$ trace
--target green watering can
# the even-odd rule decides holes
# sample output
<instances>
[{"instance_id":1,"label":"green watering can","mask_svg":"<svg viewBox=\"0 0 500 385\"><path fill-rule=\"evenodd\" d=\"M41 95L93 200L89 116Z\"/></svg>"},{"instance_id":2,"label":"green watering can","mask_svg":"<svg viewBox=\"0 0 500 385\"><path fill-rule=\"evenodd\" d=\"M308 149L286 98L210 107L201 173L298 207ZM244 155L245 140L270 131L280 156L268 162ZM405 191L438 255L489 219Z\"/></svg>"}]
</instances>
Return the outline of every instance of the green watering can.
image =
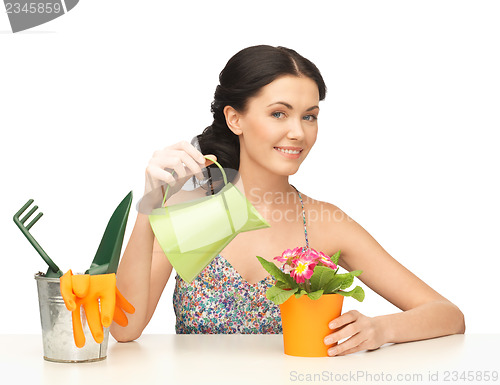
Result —
<instances>
[{"instance_id":1,"label":"green watering can","mask_svg":"<svg viewBox=\"0 0 500 385\"><path fill-rule=\"evenodd\" d=\"M244 232L270 227L269 223L265 220L240 191L237 187L227 181L226 175L220 164L214 161L221 171L223 176L225 186L217 194L208 196L192 201L154 209L149 216L150 224L159 244L174 268L181 278L189 283L224 249L237 234ZM164 201L167 196L169 185L165 193Z\"/></svg>"}]
</instances>

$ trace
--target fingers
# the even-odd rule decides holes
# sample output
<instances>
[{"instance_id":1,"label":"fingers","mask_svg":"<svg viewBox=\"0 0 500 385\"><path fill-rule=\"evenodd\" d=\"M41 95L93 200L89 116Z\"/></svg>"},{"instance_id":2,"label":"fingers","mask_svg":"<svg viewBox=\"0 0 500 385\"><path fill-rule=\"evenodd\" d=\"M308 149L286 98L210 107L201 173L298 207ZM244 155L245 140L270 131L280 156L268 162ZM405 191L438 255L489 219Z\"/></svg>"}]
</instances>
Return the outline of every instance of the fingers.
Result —
<instances>
[{"instance_id":1,"label":"fingers","mask_svg":"<svg viewBox=\"0 0 500 385\"><path fill-rule=\"evenodd\" d=\"M164 182L170 185L175 184L175 179L170 172L166 171L165 168L174 169L176 177L180 179L194 175L199 179L203 179L202 168L214 162L207 162L202 153L191 144L186 141L181 141L160 151L156 151L149 162L146 172L146 183L152 191ZM210 158L216 160L216 155L210 155ZM189 174L186 170L190 170Z\"/></svg>"},{"instance_id":2,"label":"fingers","mask_svg":"<svg viewBox=\"0 0 500 385\"><path fill-rule=\"evenodd\" d=\"M355 335L338 345L327 350L330 356L339 355L345 355L353 353L362 350L364 350L363 346L363 342L366 340L361 333Z\"/></svg>"},{"instance_id":3,"label":"fingers","mask_svg":"<svg viewBox=\"0 0 500 385\"><path fill-rule=\"evenodd\" d=\"M90 274L78 275L73 275L70 269L66 274L61 277L60 282L61 292L67 308L72 311L72 318L74 339L77 347L82 347L86 344L82 325L80 317L80 308L82 304L85 311L88 326L96 343L102 343L104 335L103 332L103 327L109 327L115 317L115 311L117 307L117 297L120 305L117 317L120 324L126 325L129 322L121 309L122 306L128 312L133 313L136 309L116 290L116 276L114 273L110 274L88 275Z\"/></svg>"},{"instance_id":4,"label":"fingers","mask_svg":"<svg viewBox=\"0 0 500 385\"><path fill-rule=\"evenodd\" d=\"M128 325L128 320L124 310L128 313L132 314L135 312L135 308L131 305L119 291L117 287L115 291L116 295L116 303L114 316L113 320L120 326L124 327Z\"/></svg>"},{"instance_id":5,"label":"fingers","mask_svg":"<svg viewBox=\"0 0 500 385\"><path fill-rule=\"evenodd\" d=\"M103 339L103 329L100 316L99 309L99 305L97 300L89 301L84 304L84 308L89 328L96 343L102 343Z\"/></svg>"},{"instance_id":6,"label":"fingers","mask_svg":"<svg viewBox=\"0 0 500 385\"><path fill-rule=\"evenodd\" d=\"M337 331L325 337L324 341L326 345L330 345L336 343L341 340L349 337L359 332L358 325L351 323Z\"/></svg>"},{"instance_id":7,"label":"fingers","mask_svg":"<svg viewBox=\"0 0 500 385\"><path fill-rule=\"evenodd\" d=\"M368 349L375 349L379 347L385 342L379 337L381 333L377 332L378 323L372 318L366 316L355 310L352 310L335 319L329 323L329 327L336 330L333 333L325 337L324 344L338 343L341 339L345 341L329 348L328 353L329 356L345 355Z\"/></svg>"},{"instance_id":8,"label":"fingers","mask_svg":"<svg viewBox=\"0 0 500 385\"><path fill-rule=\"evenodd\" d=\"M128 325L128 321L127 317L121 308L117 306L115 309L113 320L115 322L119 325L123 327L125 327Z\"/></svg>"},{"instance_id":9,"label":"fingers","mask_svg":"<svg viewBox=\"0 0 500 385\"><path fill-rule=\"evenodd\" d=\"M119 292L118 288L116 288L116 306L122 309L128 313L132 314L136 311L135 310L134 306L127 301L123 295Z\"/></svg>"},{"instance_id":10,"label":"fingers","mask_svg":"<svg viewBox=\"0 0 500 385\"><path fill-rule=\"evenodd\" d=\"M345 313L330 322L329 325L330 329L334 329L339 328L349 323L353 322L360 317L361 313L355 310L351 310L351 311Z\"/></svg>"},{"instance_id":11,"label":"fingers","mask_svg":"<svg viewBox=\"0 0 500 385\"><path fill-rule=\"evenodd\" d=\"M82 325L81 323L80 312L80 304L77 305L79 306L75 306L75 310L73 311L72 312L72 318L73 332L75 345L79 348L82 348L85 344L85 338Z\"/></svg>"},{"instance_id":12,"label":"fingers","mask_svg":"<svg viewBox=\"0 0 500 385\"><path fill-rule=\"evenodd\" d=\"M145 191L152 191L159 187L161 184L166 183L172 186L174 185L176 180L174 176L169 172L165 170L153 162L151 161L146 170L146 175L147 183L150 187Z\"/></svg>"},{"instance_id":13,"label":"fingers","mask_svg":"<svg viewBox=\"0 0 500 385\"><path fill-rule=\"evenodd\" d=\"M362 315L358 311L353 310L343 314L330 322L328 328L333 329L333 333L328 335L324 339L324 343L327 345L333 344L358 332L359 330L358 326L353 323Z\"/></svg>"},{"instance_id":14,"label":"fingers","mask_svg":"<svg viewBox=\"0 0 500 385\"><path fill-rule=\"evenodd\" d=\"M173 151L172 155L176 157L176 160L174 169L179 177L179 178L183 178L187 176L186 169L191 170L191 174L196 174L202 178L201 169L200 165L205 165L205 158L202 159L198 157L193 158L192 156L184 151Z\"/></svg>"},{"instance_id":15,"label":"fingers","mask_svg":"<svg viewBox=\"0 0 500 385\"><path fill-rule=\"evenodd\" d=\"M183 150L188 154L194 159L195 159L200 163L204 163L205 159L203 158L203 154L190 143L186 141L182 141L177 143L170 147L170 148L178 150Z\"/></svg>"},{"instance_id":16,"label":"fingers","mask_svg":"<svg viewBox=\"0 0 500 385\"><path fill-rule=\"evenodd\" d=\"M92 285L98 285L97 288L100 294L100 300L101 322L103 327L109 327L113 320L113 316L115 309L116 297L115 295L116 277L114 273L108 274L94 276L91 278L95 278L95 282L92 282Z\"/></svg>"},{"instance_id":17,"label":"fingers","mask_svg":"<svg viewBox=\"0 0 500 385\"><path fill-rule=\"evenodd\" d=\"M81 301L74 293L76 282L76 290L79 294L88 292L88 283L85 278L81 279L80 276L73 276L71 269L60 278L60 290L67 309L72 312L72 319L73 333L75 345L79 348L82 348L85 344L85 338L81 321L80 309L81 307Z\"/></svg>"},{"instance_id":18,"label":"fingers","mask_svg":"<svg viewBox=\"0 0 500 385\"><path fill-rule=\"evenodd\" d=\"M72 272L70 268L60 279L60 291L67 309L70 311L74 311L76 308L76 297L73 293L72 284Z\"/></svg>"},{"instance_id":19,"label":"fingers","mask_svg":"<svg viewBox=\"0 0 500 385\"><path fill-rule=\"evenodd\" d=\"M162 169L169 168L174 170L177 177L181 179L187 176L197 175L198 179L202 179L203 177L200 167L205 165L205 159L202 155L203 161L199 158L195 160L189 154L184 151L174 150L169 150L164 152L160 152L151 160L150 164L155 165Z\"/></svg>"}]
</instances>

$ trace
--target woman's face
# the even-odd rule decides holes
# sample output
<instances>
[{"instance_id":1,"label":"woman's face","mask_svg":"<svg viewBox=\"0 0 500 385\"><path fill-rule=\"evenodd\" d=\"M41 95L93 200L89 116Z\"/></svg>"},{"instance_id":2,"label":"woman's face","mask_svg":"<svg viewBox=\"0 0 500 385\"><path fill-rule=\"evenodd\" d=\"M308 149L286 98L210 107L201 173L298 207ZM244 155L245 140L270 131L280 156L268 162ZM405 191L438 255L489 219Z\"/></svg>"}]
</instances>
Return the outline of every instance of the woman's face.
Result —
<instances>
[{"instance_id":1,"label":"woman's face","mask_svg":"<svg viewBox=\"0 0 500 385\"><path fill-rule=\"evenodd\" d=\"M288 75L278 78L262 88L258 94L248 100L246 109L243 114L239 114L238 125L241 131L240 136L240 148L241 154L240 165L244 162L256 163L278 175L291 175L296 172L316 141L318 126L317 118L319 111L319 92L316 84L311 78Z\"/></svg>"}]
</instances>

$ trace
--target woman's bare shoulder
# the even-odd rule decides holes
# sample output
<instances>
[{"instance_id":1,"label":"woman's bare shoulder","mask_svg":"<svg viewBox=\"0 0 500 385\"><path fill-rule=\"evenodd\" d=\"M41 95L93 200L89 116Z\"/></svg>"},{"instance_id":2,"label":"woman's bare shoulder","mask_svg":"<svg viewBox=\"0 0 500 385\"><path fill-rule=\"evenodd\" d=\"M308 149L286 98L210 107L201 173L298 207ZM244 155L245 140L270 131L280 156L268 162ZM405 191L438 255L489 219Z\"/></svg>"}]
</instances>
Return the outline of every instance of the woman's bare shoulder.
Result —
<instances>
[{"instance_id":1,"label":"woman's bare shoulder","mask_svg":"<svg viewBox=\"0 0 500 385\"><path fill-rule=\"evenodd\" d=\"M311 220L315 222L319 222L323 226L329 226L344 221L351 221L352 219L341 209L333 203L328 202L315 199L306 195L307 194L301 194L306 212L306 214L309 212Z\"/></svg>"},{"instance_id":2,"label":"woman's bare shoulder","mask_svg":"<svg viewBox=\"0 0 500 385\"><path fill-rule=\"evenodd\" d=\"M332 254L339 250L343 245L342 239L349 230L350 223L355 222L343 210L333 203L320 200L314 199L304 194L302 194L306 216L307 225L310 242L313 248L317 247L324 252Z\"/></svg>"}]
</instances>

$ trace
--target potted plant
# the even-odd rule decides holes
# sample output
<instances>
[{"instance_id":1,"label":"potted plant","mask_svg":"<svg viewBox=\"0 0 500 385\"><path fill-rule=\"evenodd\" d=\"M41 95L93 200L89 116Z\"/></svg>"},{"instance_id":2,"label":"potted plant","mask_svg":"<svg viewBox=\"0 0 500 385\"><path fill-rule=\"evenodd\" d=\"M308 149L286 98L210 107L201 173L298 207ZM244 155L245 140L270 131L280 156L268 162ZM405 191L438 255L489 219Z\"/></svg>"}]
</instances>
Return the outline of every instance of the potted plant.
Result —
<instances>
[{"instance_id":1,"label":"potted plant","mask_svg":"<svg viewBox=\"0 0 500 385\"><path fill-rule=\"evenodd\" d=\"M329 322L340 316L344 297L350 296L361 302L364 298L365 294L361 287L357 286L349 291L345 291L353 284L354 278L363 272L359 270L345 273L338 273L338 262L340 255L340 250L331 257L320 251L307 247L297 247L293 249L286 249L281 256L273 258L283 264L281 268L259 256L257 258L267 272L275 278L275 285L269 288L266 293L266 297L276 304L280 305L283 333L285 354L296 356L305 356L312 357L327 356L328 346L324 344L323 338L332 332L328 326Z\"/></svg>"}]
</instances>

